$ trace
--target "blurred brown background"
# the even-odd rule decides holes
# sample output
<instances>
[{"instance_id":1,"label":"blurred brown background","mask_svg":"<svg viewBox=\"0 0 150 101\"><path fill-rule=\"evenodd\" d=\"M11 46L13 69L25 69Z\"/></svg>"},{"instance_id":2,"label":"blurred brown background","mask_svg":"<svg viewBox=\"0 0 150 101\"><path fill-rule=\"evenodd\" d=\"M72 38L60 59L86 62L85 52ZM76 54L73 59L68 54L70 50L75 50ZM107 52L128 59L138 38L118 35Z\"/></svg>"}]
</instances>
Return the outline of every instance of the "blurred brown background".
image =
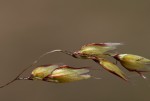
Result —
<instances>
[{"instance_id":1,"label":"blurred brown background","mask_svg":"<svg viewBox=\"0 0 150 101\"><path fill-rule=\"evenodd\" d=\"M99 43L102 42L123 42L125 46L120 47L118 51L125 53L132 53L144 56L150 58L149 50L150 51L149 45L150 41L150 0L116 0L118 1L110 0L0 0L0 73L0 85L1 85L11 80L22 70L33 62L37 57L46 52L55 49L64 49L72 51L78 50L82 45L93 42ZM127 83L113 75L100 68L102 71L95 71L95 76L103 78L100 80L93 80L93 79L67 84L54 84L37 81L17 81L10 85L0 90L0 101L70 101L149 101L150 89L150 79L144 80L136 74L133 74L122 68L131 78L130 82ZM90 60L79 60L60 53L54 53L43 58L37 65L50 63L67 64L73 66L87 66L100 67ZM28 76L33 68L24 73ZM150 78L150 74L146 76Z\"/></svg>"}]
</instances>

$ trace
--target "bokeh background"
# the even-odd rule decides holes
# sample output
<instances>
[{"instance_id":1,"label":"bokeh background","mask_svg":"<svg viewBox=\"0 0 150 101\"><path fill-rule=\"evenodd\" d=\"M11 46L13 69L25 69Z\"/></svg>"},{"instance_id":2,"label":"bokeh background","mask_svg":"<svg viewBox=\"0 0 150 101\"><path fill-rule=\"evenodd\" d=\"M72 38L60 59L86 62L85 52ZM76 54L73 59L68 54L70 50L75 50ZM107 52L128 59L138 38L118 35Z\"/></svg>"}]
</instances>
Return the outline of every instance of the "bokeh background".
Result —
<instances>
[{"instance_id":1,"label":"bokeh background","mask_svg":"<svg viewBox=\"0 0 150 101\"><path fill-rule=\"evenodd\" d=\"M37 57L46 52L55 49L61 49L73 51L78 50L82 45L93 42L97 43L104 42L121 42L126 44L117 50L122 53L132 53L144 56L150 59L150 50L149 46L150 40L150 0L0 0L0 73L0 86L11 80L22 70L33 62ZM130 78L130 82L125 82L119 78L109 73L90 60L85 60L75 59L64 54L58 53L54 53L43 58L36 66L44 64L54 63L55 64L67 64L71 66L92 66L100 69L100 71L96 71L92 74L103 79L98 80L93 79L67 84L55 84L38 81L17 81L10 85L0 90L0 100L3 101L150 101L150 75L147 75L148 79L144 81L141 77L134 73L129 73L128 71L121 67L127 74ZM33 68L26 72L23 76L29 75Z\"/></svg>"}]
</instances>

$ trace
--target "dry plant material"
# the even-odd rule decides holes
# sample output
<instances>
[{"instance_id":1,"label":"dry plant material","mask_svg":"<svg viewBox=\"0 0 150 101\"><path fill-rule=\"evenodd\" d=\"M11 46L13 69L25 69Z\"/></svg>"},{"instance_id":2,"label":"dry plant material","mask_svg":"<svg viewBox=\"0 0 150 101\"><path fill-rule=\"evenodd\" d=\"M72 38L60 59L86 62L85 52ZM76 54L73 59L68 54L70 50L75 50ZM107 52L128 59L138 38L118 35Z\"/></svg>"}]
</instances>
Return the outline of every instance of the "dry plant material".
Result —
<instances>
[{"instance_id":1,"label":"dry plant material","mask_svg":"<svg viewBox=\"0 0 150 101\"><path fill-rule=\"evenodd\" d=\"M149 63L150 65L150 60L141 56L130 54L124 54L114 53L114 50L116 50L118 46L122 45L122 43L89 43L91 44L83 45L80 49L80 50L73 52L71 52L67 50L61 50L59 49L47 52L43 54L37 59L28 67L24 69L21 73L19 73L17 77L11 81L4 85L0 87L1 88L2 88L12 83L17 80L41 80L46 82L61 83L65 83L83 80L89 79L92 77L89 73L92 69L88 67L80 67L80 68L68 66L69 65L63 65L61 66L52 64L48 65L43 65L38 67L34 69L29 77L20 77L26 70L32 67L37 63L38 63L40 59L49 54L56 52L60 52L68 55L73 57L77 59L90 59L96 62L97 63L106 70L111 73L121 78L126 81L128 80L126 75L125 74L117 65L117 61L119 61L123 67L125 67L127 70L139 73L144 79L146 78L143 74L143 72L149 72L150 70ZM116 60L116 64L108 60L107 57L110 57Z\"/></svg>"}]
</instances>

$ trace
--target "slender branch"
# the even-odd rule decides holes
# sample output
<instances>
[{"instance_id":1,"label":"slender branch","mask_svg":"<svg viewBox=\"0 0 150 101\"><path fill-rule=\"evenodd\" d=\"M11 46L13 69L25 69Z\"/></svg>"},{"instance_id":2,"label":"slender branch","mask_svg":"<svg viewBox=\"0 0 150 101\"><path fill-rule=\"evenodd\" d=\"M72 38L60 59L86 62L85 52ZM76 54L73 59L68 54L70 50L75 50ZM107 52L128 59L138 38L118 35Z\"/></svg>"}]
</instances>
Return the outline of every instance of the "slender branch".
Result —
<instances>
[{"instance_id":1,"label":"slender branch","mask_svg":"<svg viewBox=\"0 0 150 101\"><path fill-rule=\"evenodd\" d=\"M21 78L23 79L19 78L20 76L21 75L27 70L32 67L37 63L38 63L39 60L43 57L51 53L57 52L61 52L66 54L69 55L73 56L73 53L65 50L52 50L54 51L50 51L45 53L40 56L39 57L39 58L35 60L32 64L20 72L14 79L7 83L1 86L0 87L1 88L2 88L12 83L17 80L25 80L25 78ZM26 80L27 80L27 79L26 78Z\"/></svg>"}]
</instances>

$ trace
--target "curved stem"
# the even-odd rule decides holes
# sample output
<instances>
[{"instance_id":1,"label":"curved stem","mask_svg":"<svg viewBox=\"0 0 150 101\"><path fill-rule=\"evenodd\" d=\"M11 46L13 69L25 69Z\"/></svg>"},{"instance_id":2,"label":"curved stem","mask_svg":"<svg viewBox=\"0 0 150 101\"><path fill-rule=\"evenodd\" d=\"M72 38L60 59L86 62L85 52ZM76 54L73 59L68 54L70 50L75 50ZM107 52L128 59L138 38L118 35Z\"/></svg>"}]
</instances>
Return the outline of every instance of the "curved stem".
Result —
<instances>
[{"instance_id":1,"label":"curved stem","mask_svg":"<svg viewBox=\"0 0 150 101\"><path fill-rule=\"evenodd\" d=\"M73 53L65 50L52 50L54 51L50 51L45 53L40 56L39 57L39 58L35 60L32 64L20 72L14 79L7 83L1 86L0 87L1 88L2 88L12 83L17 80L26 80L24 79L19 78L20 76L21 75L28 69L32 67L37 63L38 63L39 60L43 57L51 53L57 52L61 52L66 54L69 55L73 56Z\"/></svg>"}]
</instances>

